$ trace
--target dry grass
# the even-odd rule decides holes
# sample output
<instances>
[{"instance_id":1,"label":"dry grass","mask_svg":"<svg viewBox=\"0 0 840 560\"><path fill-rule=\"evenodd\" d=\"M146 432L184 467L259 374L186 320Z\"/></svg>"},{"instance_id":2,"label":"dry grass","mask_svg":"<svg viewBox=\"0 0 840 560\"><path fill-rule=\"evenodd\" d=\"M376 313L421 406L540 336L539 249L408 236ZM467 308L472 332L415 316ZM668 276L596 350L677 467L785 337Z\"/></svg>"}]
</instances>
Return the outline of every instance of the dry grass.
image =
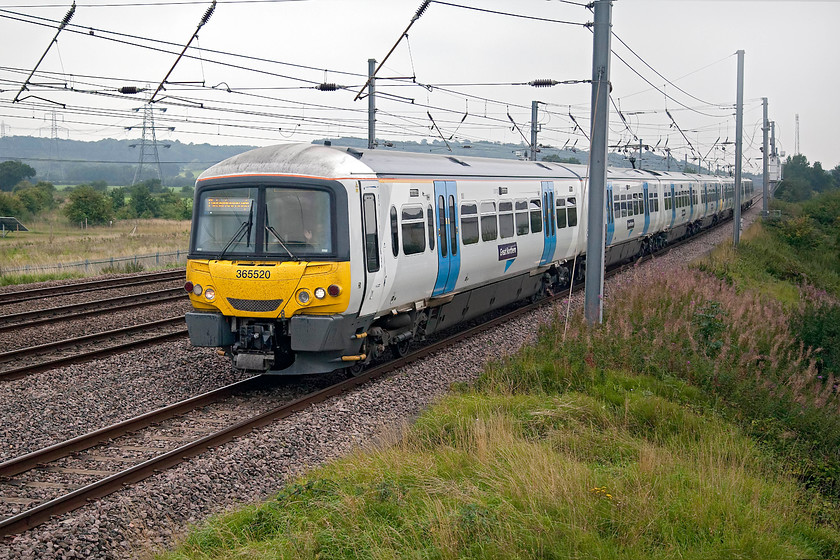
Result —
<instances>
[{"instance_id":1,"label":"dry grass","mask_svg":"<svg viewBox=\"0 0 840 560\"><path fill-rule=\"evenodd\" d=\"M13 233L0 240L0 271L25 267L33 267L107 259L113 257L125 257L179 251L186 252L188 248L190 225L189 221L174 221L157 219L118 221L111 227L92 227L85 229L69 226L63 218L52 216L34 222L29 226L30 231Z\"/></svg>"}]
</instances>

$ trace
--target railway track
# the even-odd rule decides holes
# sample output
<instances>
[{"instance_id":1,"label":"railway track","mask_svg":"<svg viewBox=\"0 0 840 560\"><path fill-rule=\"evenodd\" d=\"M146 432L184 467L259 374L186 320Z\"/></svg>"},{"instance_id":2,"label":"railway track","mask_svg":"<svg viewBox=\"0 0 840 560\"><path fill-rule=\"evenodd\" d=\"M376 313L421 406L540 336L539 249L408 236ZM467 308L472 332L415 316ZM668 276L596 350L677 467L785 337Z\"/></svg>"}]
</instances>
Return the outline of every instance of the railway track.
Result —
<instances>
[{"instance_id":1,"label":"railway track","mask_svg":"<svg viewBox=\"0 0 840 560\"><path fill-rule=\"evenodd\" d=\"M120 277L109 279L74 283L42 288L32 288L8 292L0 293L0 304L4 305L51 297L91 292L121 287L138 286L185 279L185 269L175 270L138 275L121 278Z\"/></svg>"},{"instance_id":2,"label":"railway track","mask_svg":"<svg viewBox=\"0 0 840 560\"><path fill-rule=\"evenodd\" d=\"M4 315L0 315L0 332L8 331L14 329L28 328L48 323L52 324L61 321L75 320L80 318L109 313L181 299L186 301L187 296L183 288L170 288L137 294L105 298L90 302L58 306L46 309L28 311Z\"/></svg>"},{"instance_id":3,"label":"railway track","mask_svg":"<svg viewBox=\"0 0 840 560\"><path fill-rule=\"evenodd\" d=\"M161 423L221 401L223 392L245 387L261 378L253 378L91 433L0 464L0 505L5 504L10 511L18 506L29 509L8 516L0 522L0 536L6 536L30 529L56 516L65 513L188 460L210 449L318 403L374 380L458 342L494 328L515 318L567 296L568 291L525 305L471 328L464 329L414 351L401 358L373 367L364 372L323 389L240 420L231 415L209 412L202 418L192 418L199 426L162 427ZM609 271L606 276L612 276L641 261L656 257L648 257ZM698 234L682 242L672 244L666 251L674 250L685 242L698 239L704 234ZM140 444L133 444L123 437L139 437ZM173 443L176 447L167 449L161 442ZM139 430L155 430L144 437ZM59 496L49 495L49 490L59 491ZM66 481L68 477L77 477L75 483ZM219 428L208 432L202 426ZM573 291L584 288L580 283Z\"/></svg>"},{"instance_id":4,"label":"railway track","mask_svg":"<svg viewBox=\"0 0 840 560\"><path fill-rule=\"evenodd\" d=\"M44 344L0 353L0 380L14 380L36 373L71 364L95 359L187 336L183 315L160 320Z\"/></svg>"},{"instance_id":5,"label":"railway track","mask_svg":"<svg viewBox=\"0 0 840 560\"><path fill-rule=\"evenodd\" d=\"M131 460L121 455L122 451L149 451L155 449L147 445L130 445L117 438L129 433L153 427L158 431L167 431L160 426L163 421L218 401L235 389L246 387L259 378L252 378L236 384L55 445L0 464L0 504L34 506L0 521L0 537L27 530L56 516L65 513L188 460L193 457L242 435L378 378L463 340L474 336L564 297L565 293L525 305L471 328L463 330L413 351L403 357L371 368L361 374L239 421L233 421L211 433L202 430L201 435L189 441L185 436L167 436L149 435L148 439L156 441L174 441L182 444L151 457L144 456L134 464L120 470L90 468L91 462L98 464L107 463L109 457L115 457L113 463L124 464ZM99 478L95 480L74 485L38 480L40 473ZM43 489L67 489L68 493L47 499L43 497ZM60 462L72 456L74 462L87 468L67 466ZM26 489L34 489L36 498L26 493ZM27 473L36 473L31 476L20 478ZM108 442L108 448L99 448ZM185 432L196 431L188 427Z\"/></svg>"}]
</instances>

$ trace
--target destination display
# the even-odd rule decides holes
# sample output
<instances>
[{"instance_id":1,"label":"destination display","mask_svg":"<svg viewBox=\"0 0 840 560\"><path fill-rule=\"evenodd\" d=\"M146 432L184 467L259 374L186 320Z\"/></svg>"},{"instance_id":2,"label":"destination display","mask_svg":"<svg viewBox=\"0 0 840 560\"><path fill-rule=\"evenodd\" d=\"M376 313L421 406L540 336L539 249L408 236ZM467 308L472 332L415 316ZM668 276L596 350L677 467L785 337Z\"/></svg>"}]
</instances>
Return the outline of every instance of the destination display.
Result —
<instances>
[{"instance_id":1,"label":"destination display","mask_svg":"<svg viewBox=\"0 0 840 560\"><path fill-rule=\"evenodd\" d=\"M247 213L251 208L254 199L242 197L206 197L204 204L204 214L232 214Z\"/></svg>"}]
</instances>

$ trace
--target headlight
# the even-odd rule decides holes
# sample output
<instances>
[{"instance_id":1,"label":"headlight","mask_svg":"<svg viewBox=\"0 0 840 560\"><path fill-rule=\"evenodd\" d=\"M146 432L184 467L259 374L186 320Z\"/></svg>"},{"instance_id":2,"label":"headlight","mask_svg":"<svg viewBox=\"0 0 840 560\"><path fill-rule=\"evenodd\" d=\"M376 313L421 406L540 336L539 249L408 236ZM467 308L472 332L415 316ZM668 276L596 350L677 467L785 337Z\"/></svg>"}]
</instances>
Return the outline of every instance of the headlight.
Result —
<instances>
[{"instance_id":1,"label":"headlight","mask_svg":"<svg viewBox=\"0 0 840 560\"><path fill-rule=\"evenodd\" d=\"M317 299L324 299L326 296L326 292L323 288L319 287L314 290L314 294Z\"/></svg>"},{"instance_id":2,"label":"headlight","mask_svg":"<svg viewBox=\"0 0 840 560\"><path fill-rule=\"evenodd\" d=\"M192 291L195 295L200 296L202 293L203 289L199 284L195 284Z\"/></svg>"},{"instance_id":3,"label":"headlight","mask_svg":"<svg viewBox=\"0 0 840 560\"><path fill-rule=\"evenodd\" d=\"M305 290L300 290L302 291L298 292L297 298L300 304L304 305L308 304L310 300L310 296L309 292Z\"/></svg>"},{"instance_id":4,"label":"headlight","mask_svg":"<svg viewBox=\"0 0 840 560\"><path fill-rule=\"evenodd\" d=\"M205 297L208 301L212 301L215 297L215 290L211 287L206 289L204 293Z\"/></svg>"}]
</instances>

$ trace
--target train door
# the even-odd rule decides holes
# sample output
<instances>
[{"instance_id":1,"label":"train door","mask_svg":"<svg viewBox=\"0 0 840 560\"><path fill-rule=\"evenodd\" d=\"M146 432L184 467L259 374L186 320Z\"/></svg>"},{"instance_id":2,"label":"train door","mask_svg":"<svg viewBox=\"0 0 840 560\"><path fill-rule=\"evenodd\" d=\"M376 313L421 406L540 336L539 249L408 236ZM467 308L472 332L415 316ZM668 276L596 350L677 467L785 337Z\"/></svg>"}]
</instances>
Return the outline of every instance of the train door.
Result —
<instances>
[{"instance_id":1,"label":"train door","mask_svg":"<svg viewBox=\"0 0 840 560\"><path fill-rule=\"evenodd\" d=\"M669 227L673 227L676 220L676 205L675 190L675 186L672 182L670 185L670 191L667 196L670 198L671 214L671 222Z\"/></svg>"},{"instance_id":2,"label":"train door","mask_svg":"<svg viewBox=\"0 0 840 560\"><path fill-rule=\"evenodd\" d=\"M543 214L544 248L540 262L541 266L553 261L557 242L555 214L554 185L552 181L542 181L541 183Z\"/></svg>"},{"instance_id":3,"label":"train door","mask_svg":"<svg viewBox=\"0 0 840 560\"><path fill-rule=\"evenodd\" d=\"M605 242L605 246L611 246L615 231L615 216L613 204L613 187L612 183L607 183L606 204L606 215L607 221Z\"/></svg>"},{"instance_id":4,"label":"train door","mask_svg":"<svg viewBox=\"0 0 840 560\"><path fill-rule=\"evenodd\" d=\"M646 235L650 228L650 224L651 220L650 211L649 184L648 182L643 182L643 198L644 220L644 229L642 235Z\"/></svg>"},{"instance_id":5,"label":"train door","mask_svg":"<svg viewBox=\"0 0 840 560\"><path fill-rule=\"evenodd\" d=\"M695 203L694 200L695 191L693 183L689 183L689 217L687 221L691 222L694 218Z\"/></svg>"},{"instance_id":6,"label":"train door","mask_svg":"<svg viewBox=\"0 0 840 560\"><path fill-rule=\"evenodd\" d=\"M379 229L378 211L379 199L377 192L363 192L362 199L362 222L364 237L365 278L365 293L360 312L362 316L375 313L380 307L381 300L385 292L385 269L381 252L381 239L382 233Z\"/></svg>"},{"instance_id":7,"label":"train door","mask_svg":"<svg viewBox=\"0 0 840 560\"><path fill-rule=\"evenodd\" d=\"M438 272L434 289L432 295L437 296L451 292L454 288L460 271L460 251L458 239L457 194L456 181L434 181L436 215L437 219L438 257Z\"/></svg>"}]
</instances>

